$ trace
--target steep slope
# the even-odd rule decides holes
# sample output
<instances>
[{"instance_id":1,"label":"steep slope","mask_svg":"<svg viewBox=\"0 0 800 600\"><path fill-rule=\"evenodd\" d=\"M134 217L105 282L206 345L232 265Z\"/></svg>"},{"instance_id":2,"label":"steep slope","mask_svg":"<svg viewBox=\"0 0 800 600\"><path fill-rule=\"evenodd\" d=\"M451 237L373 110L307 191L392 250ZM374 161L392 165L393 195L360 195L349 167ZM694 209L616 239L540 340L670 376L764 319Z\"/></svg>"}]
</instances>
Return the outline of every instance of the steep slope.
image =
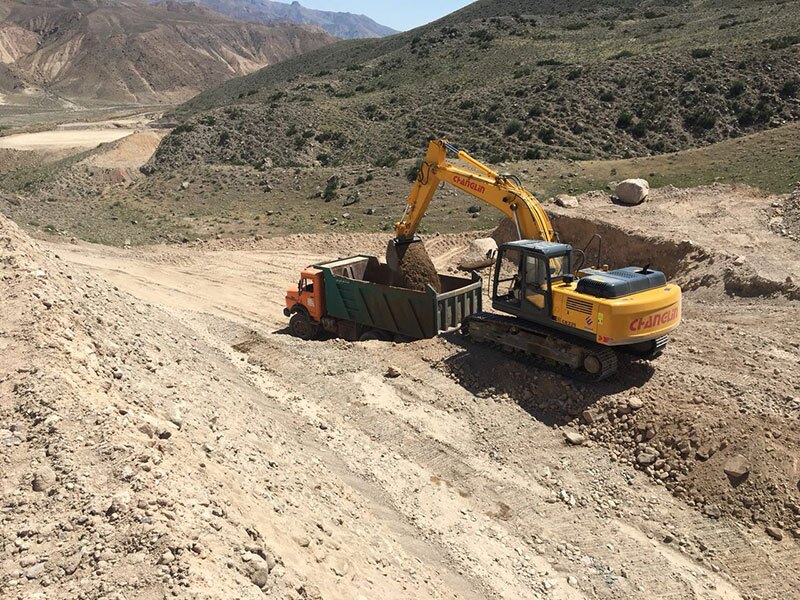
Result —
<instances>
[{"instance_id":1,"label":"steep slope","mask_svg":"<svg viewBox=\"0 0 800 600\"><path fill-rule=\"evenodd\" d=\"M59 97L82 103L122 103L137 104L181 101L225 80L289 58L332 42L334 38L314 27L239 23L200 7L173 2L150 5L138 0L95 2L88 0L64 0L60 2L11 2L4 5L6 14L0 27L0 59L17 82L8 89L0 89L12 101L24 104L40 97Z\"/></svg>"},{"instance_id":2,"label":"steep slope","mask_svg":"<svg viewBox=\"0 0 800 600\"><path fill-rule=\"evenodd\" d=\"M260 164L329 164L366 161L391 165L397 158L418 155L429 135L444 135L491 161L552 156L575 158L612 158L669 152L704 145L788 122L800 116L799 2L700 2L654 1L537 3L485 0L427 26L388 39L341 43L257 72L195 97L178 111L187 124L165 140L153 166L174 167L192 160Z\"/></svg>"},{"instance_id":3,"label":"steep slope","mask_svg":"<svg viewBox=\"0 0 800 600\"><path fill-rule=\"evenodd\" d=\"M378 23L366 16L349 13L318 10L307 8L295 1L290 4L268 0L180 0L186 2L195 2L221 13L240 20L264 23L283 23L306 24L319 26L332 35L345 39L374 38L388 36L398 32Z\"/></svg>"}]
</instances>

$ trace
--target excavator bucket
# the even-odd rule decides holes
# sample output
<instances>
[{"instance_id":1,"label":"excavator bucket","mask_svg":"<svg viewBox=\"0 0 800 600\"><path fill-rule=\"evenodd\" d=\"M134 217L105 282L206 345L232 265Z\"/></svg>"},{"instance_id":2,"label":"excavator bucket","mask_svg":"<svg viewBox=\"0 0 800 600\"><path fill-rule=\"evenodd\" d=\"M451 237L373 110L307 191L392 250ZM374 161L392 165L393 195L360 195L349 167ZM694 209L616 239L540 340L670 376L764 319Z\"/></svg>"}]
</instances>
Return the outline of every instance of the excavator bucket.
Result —
<instances>
[{"instance_id":1,"label":"excavator bucket","mask_svg":"<svg viewBox=\"0 0 800 600\"><path fill-rule=\"evenodd\" d=\"M386 251L386 261L392 271L399 271L401 260L410 245L415 244L422 244L422 240L417 234L412 237L406 239L398 237L389 240Z\"/></svg>"},{"instance_id":2,"label":"excavator bucket","mask_svg":"<svg viewBox=\"0 0 800 600\"><path fill-rule=\"evenodd\" d=\"M422 240L417 236L408 239L396 238L389 241L386 253L386 261L393 274L392 285L403 288L424 291L429 284L437 293L441 293L441 282L435 267L426 250Z\"/></svg>"}]
</instances>

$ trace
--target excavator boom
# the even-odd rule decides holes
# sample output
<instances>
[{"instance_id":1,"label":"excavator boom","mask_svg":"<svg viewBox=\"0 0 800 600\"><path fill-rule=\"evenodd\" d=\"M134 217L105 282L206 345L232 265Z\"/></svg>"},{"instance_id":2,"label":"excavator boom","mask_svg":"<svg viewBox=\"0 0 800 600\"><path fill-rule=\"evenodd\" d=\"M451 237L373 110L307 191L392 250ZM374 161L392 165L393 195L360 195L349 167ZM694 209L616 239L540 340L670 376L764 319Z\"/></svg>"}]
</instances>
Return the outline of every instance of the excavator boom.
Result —
<instances>
[{"instance_id":1,"label":"excavator boom","mask_svg":"<svg viewBox=\"0 0 800 600\"><path fill-rule=\"evenodd\" d=\"M412 240L440 182L446 182L501 211L515 223L520 239L533 239L553 241L555 236L551 223L543 208L534 196L524 188L516 177L498 173L445 140L432 140L420 166L417 178L410 193L402 219L395 226L396 235L400 244L404 240ZM457 167L447 162L447 151L452 152L460 159L472 166L474 170Z\"/></svg>"}]
</instances>

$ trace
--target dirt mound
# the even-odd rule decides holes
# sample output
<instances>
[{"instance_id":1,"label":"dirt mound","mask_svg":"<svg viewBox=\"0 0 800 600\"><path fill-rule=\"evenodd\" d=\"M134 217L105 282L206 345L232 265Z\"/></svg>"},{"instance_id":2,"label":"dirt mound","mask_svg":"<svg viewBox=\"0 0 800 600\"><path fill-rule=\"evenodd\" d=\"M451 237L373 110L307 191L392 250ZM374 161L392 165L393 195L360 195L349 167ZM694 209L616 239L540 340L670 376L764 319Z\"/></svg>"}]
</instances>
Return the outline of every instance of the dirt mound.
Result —
<instances>
[{"instance_id":1,"label":"dirt mound","mask_svg":"<svg viewBox=\"0 0 800 600\"><path fill-rule=\"evenodd\" d=\"M478 270L492 265L497 251L497 245L493 238L478 238L471 241L468 249L458 261L458 268L464 270Z\"/></svg>"},{"instance_id":2,"label":"dirt mound","mask_svg":"<svg viewBox=\"0 0 800 600\"><path fill-rule=\"evenodd\" d=\"M514 223L511 219L507 217L501 220L500 224L496 227L491 236L495 241L498 246L519 239L519 234Z\"/></svg>"},{"instance_id":3,"label":"dirt mound","mask_svg":"<svg viewBox=\"0 0 800 600\"><path fill-rule=\"evenodd\" d=\"M775 201L771 206L769 212L769 224L771 231L795 241L800 241L800 184L798 184L795 190L783 201Z\"/></svg>"},{"instance_id":4,"label":"dirt mound","mask_svg":"<svg viewBox=\"0 0 800 600\"><path fill-rule=\"evenodd\" d=\"M85 278L41 250L5 218L0 218L0 287L2 291L0 393L5 400L0 407L0 440L4 453L4 468L0 480L0 499L6 508L0 545L10 550L0 557L0 590L26 596L55 586L60 597L95 596L113 591L141 597L158 596L197 585L215 587L219 593L258 597L262 593L247 580L246 568L230 571L219 561L249 547L266 557L257 561L281 561L268 550L257 526L251 529L225 497L220 476L229 470L214 457L208 427L215 407L194 402L216 386L221 398L227 387L202 376L203 384L186 376L186 366L209 369L209 361L185 355L198 345L163 314L125 296L104 283Z\"/></svg>"},{"instance_id":5,"label":"dirt mound","mask_svg":"<svg viewBox=\"0 0 800 600\"><path fill-rule=\"evenodd\" d=\"M435 266L422 242L416 242L408 244L401 244L393 246L396 257L396 269L393 260L388 261L393 267L396 278L394 285L412 290L425 291L430 285L437 293L441 292L441 283Z\"/></svg>"},{"instance_id":6,"label":"dirt mound","mask_svg":"<svg viewBox=\"0 0 800 600\"><path fill-rule=\"evenodd\" d=\"M0 544L0 591L15 596L99 597L114 593L128 597L180 597L295 598L350 597L339 589L348 574L356 580L346 584L351 592L396 598L401 588L412 597L437 597L437 591L405 572L398 564L373 562L358 548L369 548L374 557L393 545L383 524L365 515L358 496L336 474L306 461L319 441L294 418L280 426L281 410L264 405L264 397L282 398L281 389L269 387L227 346L189 329L175 317L135 299L100 280L87 277L41 249L5 218L0 216L0 355L0 445L4 462L0 477L0 502L4 508ZM409 566L413 561L396 547L386 554ZM434 574L417 564L426 581ZM359 526L341 527L355 519Z\"/></svg>"}]
</instances>

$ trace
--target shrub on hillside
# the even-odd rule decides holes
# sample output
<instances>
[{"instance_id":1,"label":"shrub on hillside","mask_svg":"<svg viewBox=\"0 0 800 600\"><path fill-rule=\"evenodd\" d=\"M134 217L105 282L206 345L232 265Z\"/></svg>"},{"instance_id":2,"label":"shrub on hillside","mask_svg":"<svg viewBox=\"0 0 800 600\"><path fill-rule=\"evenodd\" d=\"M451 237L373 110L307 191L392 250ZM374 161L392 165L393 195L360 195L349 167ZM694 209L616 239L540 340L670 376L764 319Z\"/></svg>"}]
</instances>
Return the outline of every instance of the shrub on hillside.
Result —
<instances>
[{"instance_id":1,"label":"shrub on hillside","mask_svg":"<svg viewBox=\"0 0 800 600\"><path fill-rule=\"evenodd\" d=\"M615 97L614 93L612 91L608 90L604 90L599 94L599 98L601 101L609 103L614 101Z\"/></svg>"},{"instance_id":2,"label":"shrub on hillside","mask_svg":"<svg viewBox=\"0 0 800 600\"><path fill-rule=\"evenodd\" d=\"M538 136L542 142L546 144L551 145L555 139L556 133L555 128L547 126L543 128L539 131Z\"/></svg>"},{"instance_id":3,"label":"shrub on hillside","mask_svg":"<svg viewBox=\"0 0 800 600\"><path fill-rule=\"evenodd\" d=\"M688 114L684 119L684 122L687 128L696 131L703 131L713 129L716 124L717 116L713 113L705 109L700 109Z\"/></svg>"},{"instance_id":4,"label":"shrub on hillside","mask_svg":"<svg viewBox=\"0 0 800 600\"><path fill-rule=\"evenodd\" d=\"M756 105L746 107L738 112L738 121L741 127L749 127L755 125L768 123L774 114L774 109L768 99L762 97Z\"/></svg>"},{"instance_id":5,"label":"shrub on hillside","mask_svg":"<svg viewBox=\"0 0 800 600\"><path fill-rule=\"evenodd\" d=\"M374 163L376 167L392 167L396 166L399 160L398 156L392 155L387 155L380 158Z\"/></svg>"},{"instance_id":6,"label":"shrub on hillside","mask_svg":"<svg viewBox=\"0 0 800 600\"><path fill-rule=\"evenodd\" d=\"M741 95L745 91L746 87L745 83L741 80L737 80L733 82L729 88L728 95L731 97L737 97Z\"/></svg>"},{"instance_id":7,"label":"shrub on hillside","mask_svg":"<svg viewBox=\"0 0 800 600\"><path fill-rule=\"evenodd\" d=\"M800 89L800 80L792 80L785 82L780 92L780 95L785 98L796 98Z\"/></svg>"},{"instance_id":8,"label":"shrub on hillside","mask_svg":"<svg viewBox=\"0 0 800 600\"><path fill-rule=\"evenodd\" d=\"M521 121L514 119L508 123L504 131L505 135L510 136L515 134L521 130L523 125Z\"/></svg>"},{"instance_id":9,"label":"shrub on hillside","mask_svg":"<svg viewBox=\"0 0 800 600\"><path fill-rule=\"evenodd\" d=\"M337 189L339 185L339 178L336 176L332 176L328 181L322 197L325 202L329 202L333 200L337 197Z\"/></svg>"},{"instance_id":10,"label":"shrub on hillside","mask_svg":"<svg viewBox=\"0 0 800 600\"><path fill-rule=\"evenodd\" d=\"M787 48L794 45L800 44L800 35L794 34L770 39L765 41L771 50L779 50Z\"/></svg>"},{"instance_id":11,"label":"shrub on hillside","mask_svg":"<svg viewBox=\"0 0 800 600\"><path fill-rule=\"evenodd\" d=\"M692 58L699 59L711 57L713 54L713 50L708 48L696 48L691 51Z\"/></svg>"},{"instance_id":12,"label":"shrub on hillside","mask_svg":"<svg viewBox=\"0 0 800 600\"><path fill-rule=\"evenodd\" d=\"M643 138L647 133L648 129L646 124L642 121L639 121L631 127L630 132L634 137L639 138Z\"/></svg>"},{"instance_id":13,"label":"shrub on hillside","mask_svg":"<svg viewBox=\"0 0 800 600\"><path fill-rule=\"evenodd\" d=\"M633 121L633 114L627 111L623 111L618 117L616 124L616 127L620 129L626 129L631 126Z\"/></svg>"},{"instance_id":14,"label":"shrub on hillside","mask_svg":"<svg viewBox=\"0 0 800 600\"><path fill-rule=\"evenodd\" d=\"M635 56L635 53L632 52L627 50L624 50L611 57L612 60L616 60L620 59L629 58Z\"/></svg>"}]
</instances>

